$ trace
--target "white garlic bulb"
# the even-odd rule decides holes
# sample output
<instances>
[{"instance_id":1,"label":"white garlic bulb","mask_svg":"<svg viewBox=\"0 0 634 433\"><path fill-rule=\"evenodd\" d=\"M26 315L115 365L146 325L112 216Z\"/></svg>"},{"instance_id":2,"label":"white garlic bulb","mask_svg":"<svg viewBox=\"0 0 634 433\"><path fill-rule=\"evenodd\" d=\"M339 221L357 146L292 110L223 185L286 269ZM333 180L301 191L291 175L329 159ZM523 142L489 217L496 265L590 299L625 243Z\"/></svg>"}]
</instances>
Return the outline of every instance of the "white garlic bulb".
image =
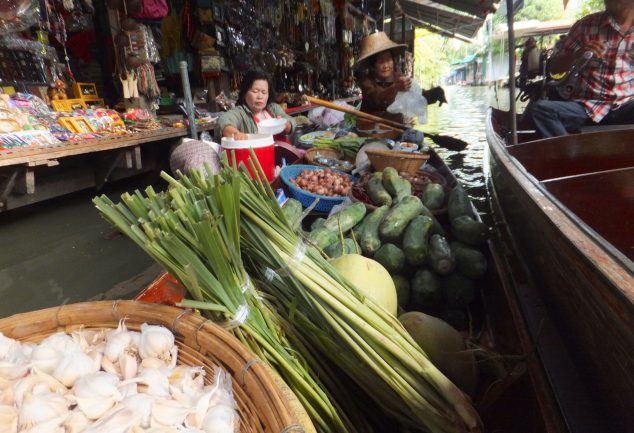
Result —
<instances>
[{"instance_id":1,"label":"white garlic bulb","mask_svg":"<svg viewBox=\"0 0 634 433\"><path fill-rule=\"evenodd\" d=\"M82 376L99 371L100 364L96 364L94 359L84 352L80 350L74 350L64 354L60 363L53 372L53 376L66 386L68 387L72 387L77 379Z\"/></svg>"},{"instance_id":2,"label":"white garlic bulb","mask_svg":"<svg viewBox=\"0 0 634 433\"><path fill-rule=\"evenodd\" d=\"M203 421L202 428L206 433L234 433L235 420L236 414L234 408L227 405L219 404L212 407L207 413Z\"/></svg>"},{"instance_id":3,"label":"white garlic bulb","mask_svg":"<svg viewBox=\"0 0 634 433\"><path fill-rule=\"evenodd\" d=\"M80 345L72 339L72 337L67 334L62 332L58 332L49 336L42 341L39 346L51 347L61 353L66 353L71 351L82 350Z\"/></svg>"},{"instance_id":4,"label":"white garlic bulb","mask_svg":"<svg viewBox=\"0 0 634 433\"><path fill-rule=\"evenodd\" d=\"M66 429L66 433L79 433L93 423L80 409L74 409L70 414L63 423L63 427Z\"/></svg>"},{"instance_id":5,"label":"white garlic bulb","mask_svg":"<svg viewBox=\"0 0 634 433\"><path fill-rule=\"evenodd\" d=\"M35 394L27 393L19 409L18 422L18 428L23 429L30 428L38 424L58 418L62 418L58 425L61 425L61 423L68 413L68 404L66 400L62 395L50 392L44 392L40 394Z\"/></svg>"},{"instance_id":6,"label":"white garlic bulb","mask_svg":"<svg viewBox=\"0 0 634 433\"><path fill-rule=\"evenodd\" d=\"M4 433L17 433L18 417L18 409L11 405L0 405L0 430Z\"/></svg>"},{"instance_id":7,"label":"white garlic bulb","mask_svg":"<svg viewBox=\"0 0 634 433\"><path fill-rule=\"evenodd\" d=\"M15 382L12 388L14 402L19 406L22 404L23 398L26 393L38 393L33 390L38 386L38 389L60 394L65 394L68 390L62 383L50 375L33 368L29 375Z\"/></svg>"},{"instance_id":8,"label":"white garlic bulb","mask_svg":"<svg viewBox=\"0 0 634 433\"><path fill-rule=\"evenodd\" d=\"M5 361L13 361L17 358L22 358L22 349L20 344L17 340L7 337L2 333L0 331L0 360Z\"/></svg>"},{"instance_id":9,"label":"white garlic bulb","mask_svg":"<svg viewBox=\"0 0 634 433\"><path fill-rule=\"evenodd\" d=\"M106 336L106 344L104 354L111 362L116 362L123 351L128 347L133 346L134 348L132 333L128 331L124 323L124 320L121 320L116 330L109 332Z\"/></svg>"},{"instance_id":10,"label":"white garlic bulb","mask_svg":"<svg viewBox=\"0 0 634 433\"><path fill-rule=\"evenodd\" d=\"M97 421L86 429L81 432L83 433L127 433L135 425L136 420L132 411L124 406L111 412L107 415Z\"/></svg>"},{"instance_id":11,"label":"white garlic bulb","mask_svg":"<svg viewBox=\"0 0 634 433\"><path fill-rule=\"evenodd\" d=\"M63 352L59 351L50 345L38 345L31 354L31 366L36 368L41 371L50 374L54 371L56 367L60 362L62 358Z\"/></svg>"},{"instance_id":12,"label":"white garlic bulb","mask_svg":"<svg viewBox=\"0 0 634 433\"><path fill-rule=\"evenodd\" d=\"M138 419L140 427L145 429L150 427L151 423L152 409L155 399L155 398L148 394L142 393L138 393L124 398L121 403L121 405L128 408L133 412L135 417Z\"/></svg>"},{"instance_id":13,"label":"white garlic bulb","mask_svg":"<svg viewBox=\"0 0 634 433\"><path fill-rule=\"evenodd\" d=\"M157 399L154 403L152 408L151 427L164 426L170 426L175 427L183 424L187 416L191 411L191 409L174 400L169 399Z\"/></svg>"},{"instance_id":14,"label":"white garlic bulb","mask_svg":"<svg viewBox=\"0 0 634 433\"><path fill-rule=\"evenodd\" d=\"M108 373L100 371L79 377L74 386L73 390L78 406L83 413L90 419L94 420L100 418L118 402L123 399L117 387L119 383L118 377Z\"/></svg>"},{"instance_id":15,"label":"white garlic bulb","mask_svg":"<svg viewBox=\"0 0 634 433\"><path fill-rule=\"evenodd\" d=\"M50 420L39 423L27 429L20 430L20 433L65 433L65 429L62 425L65 417L57 417Z\"/></svg>"},{"instance_id":16,"label":"white garlic bulb","mask_svg":"<svg viewBox=\"0 0 634 433\"><path fill-rule=\"evenodd\" d=\"M141 327L141 336L139 346L139 353L142 358L157 358L166 361L168 364L171 360L175 341L174 335L166 327L143 324Z\"/></svg>"}]
</instances>

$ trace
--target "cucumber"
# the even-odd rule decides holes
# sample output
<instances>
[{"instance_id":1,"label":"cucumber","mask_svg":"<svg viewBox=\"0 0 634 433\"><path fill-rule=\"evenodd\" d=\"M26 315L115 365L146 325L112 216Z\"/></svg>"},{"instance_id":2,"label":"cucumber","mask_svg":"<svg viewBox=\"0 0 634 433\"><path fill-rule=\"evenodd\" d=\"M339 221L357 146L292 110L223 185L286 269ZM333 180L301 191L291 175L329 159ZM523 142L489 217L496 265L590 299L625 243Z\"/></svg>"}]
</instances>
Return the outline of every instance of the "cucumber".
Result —
<instances>
[{"instance_id":1,"label":"cucumber","mask_svg":"<svg viewBox=\"0 0 634 433\"><path fill-rule=\"evenodd\" d=\"M431 183L426 186L421 198L423 203L428 209L432 210L441 209L445 202L445 193L444 188L441 184Z\"/></svg>"},{"instance_id":2,"label":"cucumber","mask_svg":"<svg viewBox=\"0 0 634 433\"><path fill-rule=\"evenodd\" d=\"M427 208L423 205L423 210L420 214L427 216L432 219L433 222L431 232L433 234L438 234L446 237L446 233L444 229L438 220L432 212Z\"/></svg>"},{"instance_id":3,"label":"cucumber","mask_svg":"<svg viewBox=\"0 0 634 433\"><path fill-rule=\"evenodd\" d=\"M415 266L423 265L427 257L427 250L431 229L433 225L432 219L427 216L419 215L414 218L409 224L405 231L403 239L403 250L406 259L409 264Z\"/></svg>"},{"instance_id":4,"label":"cucumber","mask_svg":"<svg viewBox=\"0 0 634 433\"><path fill-rule=\"evenodd\" d=\"M293 229L296 229L300 224L303 211L303 207L301 203L297 200L290 197L285 203L282 209L288 221Z\"/></svg>"},{"instance_id":5,"label":"cucumber","mask_svg":"<svg viewBox=\"0 0 634 433\"><path fill-rule=\"evenodd\" d=\"M401 183L394 199L394 203L396 203L400 202L403 198L407 196L412 195L412 188L411 184L407 179L401 178Z\"/></svg>"},{"instance_id":6,"label":"cucumber","mask_svg":"<svg viewBox=\"0 0 634 433\"><path fill-rule=\"evenodd\" d=\"M321 217L314 220L310 227L311 231L318 229L323 227L326 220L325 218L321 218Z\"/></svg>"},{"instance_id":7,"label":"cucumber","mask_svg":"<svg viewBox=\"0 0 634 433\"><path fill-rule=\"evenodd\" d=\"M451 221L457 217L464 216L474 217L471 201L467 193L461 185L456 185L449 194L447 208L448 206L448 212L449 220Z\"/></svg>"},{"instance_id":8,"label":"cucumber","mask_svg":"<svg viewBox=\"0 0 634 433\"><path fill-rule=\"evenodd\" d=\"M379 234L382 241L391 242L398 242L403 234L409 222L423 211L423 206L421 201L418 197L410 195L404 198L396 205L389 210L379 227Z\"/></svg>"},{"instance_id":9,"label":"cucumber","mask_svg":"<svg viewBox=\"0 0 634 433\"><path fill-rule=\"evenodd\" d=\"M337 232L332 231L322 227L317 229L310 232L307 237L309 241L313 243L316 247L322 250L326 249L329 246L337 241L339 237Z\"/></svg>"},{"instance_id":10,"label":"cucumber","mask_svg":"<svg viewBox=\"0 0 634 433\"><path fill-rule=\"evenodd\" d=\"M382 182L384 187L391 196L395 197L402 186L401 181L402 179L395 168L391 167L388 167L383 170L382 175Z\"/></svg>"},{"instance_id":11,"label":"cucumber","mask_svg":"<svg viewBox=\"0 0 634 433\"><path fill-rule=\"evenodd\" d=\"M367 186L367 191L368 195L372 201L375 205L380 206L384 205L391 206L392 204L392 197L388 191L384 188L382 181L382 172L377 172L372 175L368 181Z\"/></svg>"},{"instance_id":12,"label":"cucumber","mask_svg":"<svg viewBox=\"0 0 634 433\"><path fill-rule=\"evenodd\" d=\"M388 243L381 246L376 252L373 257L373 259L385 267L390 274L395 274L400 272L404 269L405 263L405 256L402 250L393 244Z\"/></svg>"},{"instance_id":13,"label":"cucumber","mask_svg":"<svg viewBox=\"0 0 634 433\"><path fill-rule=\"evenodd\" d=\"M369 215L368 215L364 221L364 227L359 238L359 244L364 255L371 256L381 247L381 241L379 237L379 226L390 209L389 206L384 205L376 209Z\"/></svg>"},{"instance_id":14,"label":"cucumber","mask_svg":"<svg viewBox=\"0 0 634 433\"><path fill-rule=\"evenodd\" d=\"M462 275L474 279L478 279L484 276L487 268L487 261L485 255L480 251L467 245L457 241L452 241L450 245L456 260L456 270Z\"/></svg>"},{"instance_id":15,"label":"cucumber","mask_svg":"<svg viewBox=\"0 0 634 433\"><path fill-rule=\"evenodd\" d=\"M397 292L397 298L399 307L404 308L408 305L410 297L410 284L407 278L401 275L391 275Z\"/></svg>"},{"instance_id":16,"label":"cucumber","mask_svg":"<svg viewBox=\"0 0 634 433\"><path fill-rule=\"evenodd\" d=\"M439 275L449 275L455 268L455 258L448 242L446 238L437 234L433 234L430 239L428 254L428 262L431 269Z\"/></svg>"},{"instance_id":17,"label":"cucumber","mask_svg":"<svg viewBox=\"0 0 634 433\"><path fill-rule=\"evenodd\" d=\"M461 308L466 307L473 301L475 290L475 281L457 273L453 273L453 274L439 278L439 282L442 291L446 307Z\"/></svg>"},{"instance_id":18,"label":"cucumber","mask_svg":"<svg viewBox=\"0 0 634 433\"><path fill-rule=\"evenodd\" d=\"M361 201L354 204L329 217L325 222L323 227L330 230L339 233L340 229L344 234L360 222L362 221L366 213L366 207Z\"/></svg>"},{"instance_id":19,"label":"cucumber","mask_svg":"<svg viewBox=\"0 0 634 433\"><path fill-rule=\"evenodd\" d=\"M436 309L442 305L443 298L437 275L427 269L423 269L416 272L410 283L410 301L408 307L409 310L425 310Z\"/></svg>"},{"instance_id":20,"label":"cucumber","mask_svg":"<svg viewBox=\"0 0 634 433\"><path fill-rule=\"evenodd\" d=\"M339 257L344 254L360 254L360 249L358 245L354 240L349 238L345 238L343 244L343 248L339 239L324 249L324 253L331 258L335 258Z\"/></svg>"},{"instance_id":21,"label":"cucumber","mask_svg":"<svg viewBox=\"0 0 634 433\"><path fill-rule=\"evenodd\" d=\"M485 224L468 216L461 216L451 220L451 225L452 233L456 239L470 245L480 245L485 242L489 235L489 229Z\"/></svg>"}]
</instances>

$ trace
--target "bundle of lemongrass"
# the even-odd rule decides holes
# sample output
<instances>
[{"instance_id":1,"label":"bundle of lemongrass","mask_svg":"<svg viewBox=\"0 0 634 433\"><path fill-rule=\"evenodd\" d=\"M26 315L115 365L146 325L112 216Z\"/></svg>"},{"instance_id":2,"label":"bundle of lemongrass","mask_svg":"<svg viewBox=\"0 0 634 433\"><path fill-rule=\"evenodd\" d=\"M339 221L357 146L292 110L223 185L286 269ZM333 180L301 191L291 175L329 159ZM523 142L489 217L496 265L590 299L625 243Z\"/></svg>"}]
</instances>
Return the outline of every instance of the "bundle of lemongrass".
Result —
<instances>
[{"instance_id":1,"label":"bundle of lemongrass","mask_svg":"<svg viewBox=\"0 0 634 433\"><path fill-rule=\"evenodd\" d=\"M258 293L242 264L240 245L240 196L241 180L239 176L221 178L217 176L204 177L199 172L193 172L179 181L166 176L172 187L166 192L157 193L149 186L145 193L122 194L122 203L115 204L105 195L92 200L104 216L160 263L186 287L193 300L183 302L184 306L200 309L217 322L223 322L245 345L276 370L302 403L319 432L356 432L354 425L343 417L318 379L327 375L324 369L311 370L308 366L316 363L308 363L289 343L283 331L285 326L264 296Z\"/></svg>"},{"instance_id":2,"label":"bundle of lemongrass","mask_svg":"<svg viewBox=\"0 0 634 433\"><path fill-rule=\"evenodd\" d=\"M274 195L259 166L250 161L252 172L259 173L259 179L252 180L245 169L222 172L227 180L239 175L242 179L241 208L242 212L241 231L244 252L250 259L251 271L270 281L267 287L280 304L288 309L280 314L295 318L296 330L307 345L311 345L337 365L386 411L407 425L435 432L460 432L481 430L479 418L468 397L440 372L407 333L395 317L363 296L328 263L317 249L305 245L289 224Z\"/></svg>"}]
</instances>

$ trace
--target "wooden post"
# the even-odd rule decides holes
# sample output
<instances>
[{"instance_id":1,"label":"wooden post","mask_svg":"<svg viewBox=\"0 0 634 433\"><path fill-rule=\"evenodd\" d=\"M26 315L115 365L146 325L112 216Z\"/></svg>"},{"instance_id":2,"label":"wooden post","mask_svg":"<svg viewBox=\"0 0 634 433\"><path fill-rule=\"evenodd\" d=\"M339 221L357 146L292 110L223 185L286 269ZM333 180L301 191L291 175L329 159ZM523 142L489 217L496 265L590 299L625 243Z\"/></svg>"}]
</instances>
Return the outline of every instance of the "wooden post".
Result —
<instances>
[{"instance_id":1,"label":"wooden post","mask_svg":"<svg viewBox=\"0 0 634 433\"><path fill-rule=\"evenodd\" d=\"M514 9L513 0L507 0L507 17L508 29L509 51L509 110L511 130L511 144L513 145L517 144L517 134L516 111L516 103L515 94L516 90L515 83L515 46L514 23Z\"/></svg>"}]
</instances>

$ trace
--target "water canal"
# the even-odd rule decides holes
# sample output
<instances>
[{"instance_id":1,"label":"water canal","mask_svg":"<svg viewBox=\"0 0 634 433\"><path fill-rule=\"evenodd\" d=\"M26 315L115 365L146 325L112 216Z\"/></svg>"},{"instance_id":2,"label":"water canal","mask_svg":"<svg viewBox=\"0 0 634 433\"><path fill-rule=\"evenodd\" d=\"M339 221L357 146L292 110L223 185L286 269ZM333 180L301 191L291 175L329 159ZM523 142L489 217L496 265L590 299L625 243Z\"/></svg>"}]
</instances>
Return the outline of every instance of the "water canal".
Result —
<instances>
[{"instance_id":1,"label":"water canal","mask_svg":"<svg viewBox=\"0 0 634 433\"><path fill-rule=\"evenodd\" d=\"M0 318L16 313L88 300L130 298L159 274L160 268L128 239L114 234L110 225L101 218L90 201L96 191L88 190L0 215ZM483 171L483 157L486 145L484 126L486 111L489 106L508 107L507 90L496 91L492 87L446 87L448 103L442 107L429 107L429 123L424 129L431 132L454 136L471 143L467 149L459 153L438 149L439 153L443 156L472 196L477 207L483 214L487 213L485 178ZM138 179L124 184L110 185L105 192L116 201L122 192L146 186Z\"/></svg>"}]
</instances>

